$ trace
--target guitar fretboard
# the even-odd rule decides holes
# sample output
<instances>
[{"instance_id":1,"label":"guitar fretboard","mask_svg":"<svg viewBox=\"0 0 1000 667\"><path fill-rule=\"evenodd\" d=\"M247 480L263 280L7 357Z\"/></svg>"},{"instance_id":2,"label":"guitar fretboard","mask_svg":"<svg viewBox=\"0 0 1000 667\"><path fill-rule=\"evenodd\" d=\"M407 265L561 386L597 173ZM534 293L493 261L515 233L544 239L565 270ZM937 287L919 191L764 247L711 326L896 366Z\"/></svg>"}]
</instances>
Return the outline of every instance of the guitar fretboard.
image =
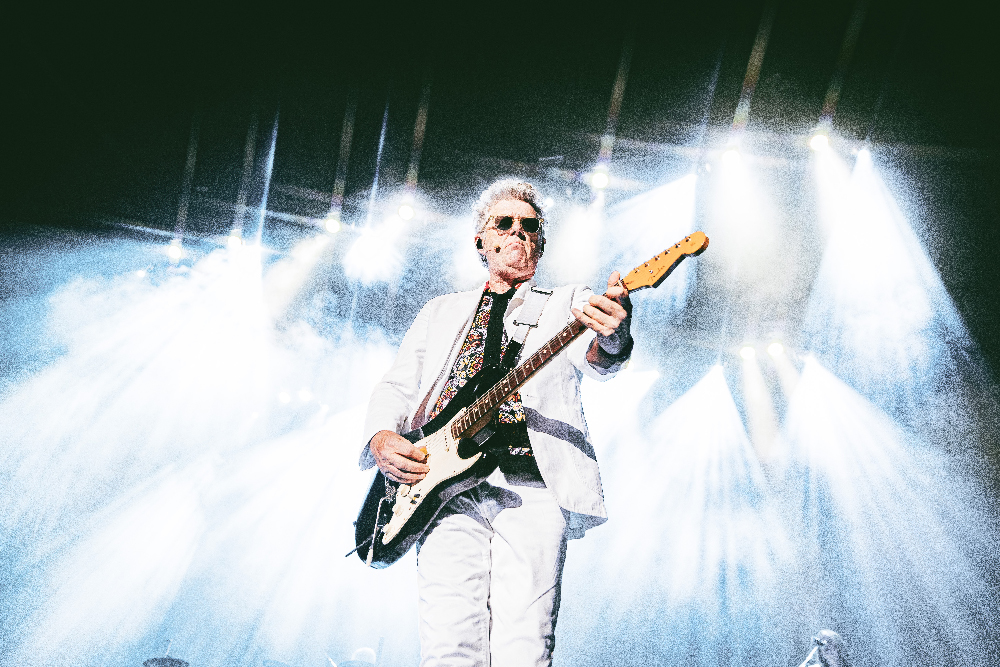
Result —
<instances>
[{"instance_id":1,"label":"guitar fretboard","mask_svg":"<svg viewBox=\"0 0 1000 667\"><path fill-rule=\"evenodd\" d=\"M462 417L452 423L452 434L456 439L472 437L489 422L501 404L513 394L530 378L566 346L587 329L584 325L575 319L524 362L504 376L502 380L471 404ZM699 254L707 248L708 240L703 232L695 232L676 244L638 266L623 277L622 282L629 292L658 285L685 256Z\"/></svg>"},{"instance_id":2,"label":"guitar fretboard","mask_svg":"<svg viewBox=\"0 0 1000 667\"><path fill-rule=\"evenodd\" d=\"M503 402L509 398L530 378L566 346L586 330L585 326L575 319L525 361L511 371L467 409L464 415L452 424L452 434L456 439L462 437L472 437L492 416ZM476 424L481 424L475 431L470 431Z\"/></svg>"}]
</instances>

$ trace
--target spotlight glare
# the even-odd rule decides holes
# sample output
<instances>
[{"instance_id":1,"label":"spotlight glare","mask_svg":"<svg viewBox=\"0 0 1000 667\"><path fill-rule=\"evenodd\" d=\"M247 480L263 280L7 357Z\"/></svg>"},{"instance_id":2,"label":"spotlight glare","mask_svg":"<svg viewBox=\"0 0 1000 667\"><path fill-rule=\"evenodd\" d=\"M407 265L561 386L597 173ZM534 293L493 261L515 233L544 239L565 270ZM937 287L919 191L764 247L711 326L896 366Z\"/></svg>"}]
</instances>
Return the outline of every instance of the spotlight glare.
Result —
<instances>
[{"instance_id":1,"label":"spotlight glare","mask_svg":"<svg viewBox=\"0 0 1000 667\"><path fill-rule=\"evenodd\" d=\"M324 227L327 232L332 233L336 233L341 229L341 224L338 218L330 216L326 218L324 223Z\"/></svg>"},{"instance_id":2,"label":"spotlight glare","mask_svg":"<svg viewBox=\"0 0 1000 667\"><path fill-rule=\"evenodd\" d=\"M809 144L811 149L818 151L827 149L829 146L829 139L825 134L817 133L810 140Z\"/></svg>"},{"instance_id":3,"label":"spotlight glare","mask_svg":"<svg viewBox=\"0 0 1000 667\"><path fill-rule=\"evenodd\" d=\"M773 342L768 346L767 350L769 355L773 357L777 357L783 354L784 350L782 344L778 342Z\"/></svg>"},{"instance_id":4,"label":"spotlight glare","mask_svg":"<svg viewBox=\"0 0 1000 667\"><path fill-rule=\"evenodd\" d=\"M398 212L399 217L404 220L411 220L414 216L414 210L409 204L404 204L399 207Z\"/></svg>"},{"instance_id":5,"label":"spotlight glare","mask_svg":"<svg viewBox=\"0 0 1000 667\"><path fill-rule=\"evenodd\" d=\"M741 158L740 152L736 148L732 148L725 151L722 156L723 165L732 166L738 164Z\"/></svg>"},{"instance_id":6,"label":"spotlight glare","mask_svg":"<svg viewBox=\"0 0 1000 667\"><path fill-rule=\"evenodd\" d=\"M284 404L288 404L291 400L291 396L287 391L283 391L278 393L277 397L278 401Z\"/></svg>"},{"instance_id":7,"label":"spotlight glare","mask_svg":"<svg viewBox=\"0 0 1000 667\"><path fill-rule=\"evenodd\" d=\"M228 237L227 244L229 248L237 248L243 244L243 240L239 235L235 233L231 233Z\"/></svg>"},{"instance_id":8,"label":"spotlight glare","mask_svg":"<svg viewBox=\"0 0 1000 667\"><path fill-rule=\"evenodd\" d=\"M555 203L554 199L551 197L546 197L543 202L543 206L547 209L552 207Z\"/></svg>"},{"instance_id":9,"label":"spotlight glare","mask_svg":"<svg viewBox=\"0 0 1000 667\"><path fill-rule=\"evenodd\" d=\"M168 257L172 260L176 261L180 259L183 255L183 251L179 241L173 241L169 246L167 250Z\"/></svg>"},{"instance_id":10,"label":"spotlight glare","mask_svg":"<svg viewBox=\"0 0 1000 667\"><path fill-rule=\"evenodd\" d=\"M312 393L306 388L301 388L297 393L299 399L303 402L308 402L312 397Z\"/></svg>"},{"instance_id":11,"label":"spotlight glare","mask_svg":"<svg viewBox=\"0 0 1000 667\"><path fill-rule=\"evenodd\" d=\"M756 355L755 349L751 346L744 346L740 351L740 356L745 360L753 360Z\"/></svg>"},{"instance_id":12,"label":"spotlight glare","mask_svg":"<svg viewBox=\"0 0 1000 667\"><path fill-rule=\"evenodd\" d=\"M147 273L145 270L139 270L135 272L136 277L141 279L146 277Z\"/></svg>"},{"instance_id":13,"label":"spotlight glare","mask_svg":"<svg viewBox=\"0 0 1000 667\"><path fill-rule=\"evenodd\" d=\"M598 171L593 173L591 181L594 188L599 189L604 189L609 183L609 179L608 174L602 171Z\"/></svg>"}]
</instances>

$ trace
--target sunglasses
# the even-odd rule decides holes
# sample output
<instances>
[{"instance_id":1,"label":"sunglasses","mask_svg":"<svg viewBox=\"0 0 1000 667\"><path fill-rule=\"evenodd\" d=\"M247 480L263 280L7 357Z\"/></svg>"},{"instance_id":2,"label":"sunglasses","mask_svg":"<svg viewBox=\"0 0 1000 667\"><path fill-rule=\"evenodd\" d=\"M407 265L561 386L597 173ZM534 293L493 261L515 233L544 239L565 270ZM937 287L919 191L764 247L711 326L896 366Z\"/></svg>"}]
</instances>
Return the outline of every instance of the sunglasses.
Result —
<instances>
[{"instance_id":1,"label":"sunglasses","mask_svg":"<svg viewBox=\"0 0 1000 667\"><path fill-rule=\"evenodd\" d=\"M494 218L496 230L507 232L512 229L515 220L519 221L521 227L525 232L532 233L537 233L544 219L533 217L525 217L521 218L510 216L502 216Z\"/></svg>"}]
</instances>

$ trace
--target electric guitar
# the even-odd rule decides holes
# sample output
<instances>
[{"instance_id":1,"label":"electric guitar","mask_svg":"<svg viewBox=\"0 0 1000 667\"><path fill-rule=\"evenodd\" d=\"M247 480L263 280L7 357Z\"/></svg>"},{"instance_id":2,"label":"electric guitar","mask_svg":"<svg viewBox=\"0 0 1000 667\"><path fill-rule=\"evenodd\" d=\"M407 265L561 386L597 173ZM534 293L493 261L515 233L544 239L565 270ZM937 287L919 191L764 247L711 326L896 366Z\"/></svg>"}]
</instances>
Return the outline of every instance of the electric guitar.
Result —
<instances>
[{"instance_id":1,"label":"electric guitar","mask_svg":"<svg viewBox=\"0 0 1000 667\"><path fill-rule=\"evenodd\" d=\"M386 567L402 557L423 534L446 502L456 495L477 485L487 478L496 467L496 461L485 454L484 447L490 430L486 428L496 416L499 407L557 354L586 330L585 326L575 319L518 366L505 374L505 369L484 367L460 389L442 411L426 424L401 436L427 452L426 464L431 468L425 478L411 485L388 481L381 471L377 472L355 523L355 550L367 565L378 568ZM696 232L627 273L622 282L630 292L659 285L684 257L700 255L710 243L704 232Z\"/></svg>"}]
</instances>

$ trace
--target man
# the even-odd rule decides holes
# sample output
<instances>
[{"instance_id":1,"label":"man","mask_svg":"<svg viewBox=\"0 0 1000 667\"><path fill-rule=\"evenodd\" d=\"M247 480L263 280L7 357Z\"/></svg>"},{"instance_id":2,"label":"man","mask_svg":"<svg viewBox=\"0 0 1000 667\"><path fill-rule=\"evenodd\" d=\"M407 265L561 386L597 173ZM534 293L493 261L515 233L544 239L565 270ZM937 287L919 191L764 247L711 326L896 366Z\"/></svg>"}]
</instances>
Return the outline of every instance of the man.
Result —
<instances>
[{"instance_id":1,"label":"man","mask_svg":"<svg viewBox=\"0 0 1000 667\"><path fill-rule=\"evenodd\" d=\"M425 454L399 435L431 420L484 364L500 364L522 311L542 310L518 357L526 359L575 317L591 329L543 368L500 408L489 445L500 464L486 482L449 500L417 546L422 666L519 667L551 664L566 542L606 519L598 468L582 412L579 383L583 374L601 380L612 376L631 355L628 294L615 271L609 279L606 297L577 284L546 291L534 288L533 277L546 242L540 194L528 183L503 179L484 191L475 210L476 233L473 240L489 271L489 282L481 289L438 297L426 303L405 335L393 366L373 391L366 421L362 468L376 464L388 478L414 484L428 472Z\"/></svg>"}]
</instances>

